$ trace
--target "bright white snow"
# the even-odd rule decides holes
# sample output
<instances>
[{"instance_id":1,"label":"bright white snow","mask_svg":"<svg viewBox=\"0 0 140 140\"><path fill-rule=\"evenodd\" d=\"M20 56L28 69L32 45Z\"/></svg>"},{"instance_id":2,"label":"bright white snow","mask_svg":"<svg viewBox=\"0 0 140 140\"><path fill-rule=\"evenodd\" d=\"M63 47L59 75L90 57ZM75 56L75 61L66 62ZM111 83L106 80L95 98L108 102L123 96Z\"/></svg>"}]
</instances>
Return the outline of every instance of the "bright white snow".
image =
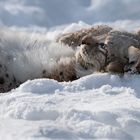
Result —
<instances>
[{"instance_id":1,"label":"bright white snow","mask_svg":"<svg viewBox=\"0 0 140 140\"><path fill-rule=\"evenodd\" d=\"M60 83L54 80L46 79L37 79L25 82L18 88L4 94L0 93L0 140L81 140L140 140L140 75L131 75L127 74L123 76L115 75L96 73L72 82L64 82ZM37 35L40 39L45 37L53 42L58 35L64 33L89 27L96 24L101 24L103 22L118 29L119 28L130 31L135 31L140 28L140 20L138 20L140 16L140 0L80 0L12 0L0 0L0 26L10 26L11 30L33 32L29 34L29 40L33 38L31 35ZM19 41L18 36L12 37ZM60 26L60 24L64 24L71 23L68 25L64 25ZM59 27L54 27L54 25L59 25ZM10 45L14 46L12 41ZM85 22L90 23L90 25L85 23ZM39 34L34 34L35 31ZM50 29L47 27L53 27Z\"/></svg>"},{"instance_id":2,"label":"bright white snow","mask_svg":"<svg viewBox=\"0 0 140 140\"><path fill-rule=\"evenodd\" d=\"M102 74L93 74L93 75L82 78L76 81L67 83L59 83L53 80L43 79L28 81L20 86L18 89L14 90L10 93L5 94L1 95L0 100L0 139L11 140L19 139L22 140L28 139L31 140L62 139L93 139L128 140L139 139L140 135L139 133L140 129L140 96L139 92L140 90L139 86L140 76L136 75L131 76L126 74L123 78L116 75Z\"/></svg>"}]
</instances>

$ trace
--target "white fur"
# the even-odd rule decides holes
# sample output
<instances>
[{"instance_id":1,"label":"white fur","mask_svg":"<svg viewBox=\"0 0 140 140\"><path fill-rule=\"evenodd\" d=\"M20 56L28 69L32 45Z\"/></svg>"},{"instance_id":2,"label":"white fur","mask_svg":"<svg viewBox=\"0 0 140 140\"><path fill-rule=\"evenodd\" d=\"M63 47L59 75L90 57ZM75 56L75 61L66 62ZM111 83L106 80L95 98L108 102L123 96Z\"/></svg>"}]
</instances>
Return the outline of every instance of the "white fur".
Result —
<instances>
[{"instance_id":1,"label":"white fur","mask_svg":"<svg viewBox=\"0 0 140 140\"><path fill-rule=\"evenodd\" d=\"M55 65L57 65L57 63L60 59L64 59L68 57L72 57L74 56L74 52L71 48L55 43L53 43L47 40L45 35L36 34L32 33L21 32L13 31L7 28L3 29L0 29L0 64L5 65L7 66L8 72L12 73L15 77L19 81L23 82L29 79L40 78L41 78L42 71L45 69L48 72L50 72L54 66Z\"/></svg>"}]
</instances>

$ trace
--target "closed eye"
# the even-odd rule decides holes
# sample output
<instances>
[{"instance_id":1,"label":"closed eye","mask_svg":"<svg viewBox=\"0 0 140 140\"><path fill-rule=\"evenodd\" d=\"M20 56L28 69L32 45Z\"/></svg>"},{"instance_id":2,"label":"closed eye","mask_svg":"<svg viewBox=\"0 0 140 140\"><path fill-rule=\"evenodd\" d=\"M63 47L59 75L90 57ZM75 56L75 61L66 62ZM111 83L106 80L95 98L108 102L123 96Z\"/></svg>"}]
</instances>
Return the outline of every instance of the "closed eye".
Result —
<instances>
[{"instance_id":1,"label":"closed eye","mask_svg":"<svg viewBox=\"0 0 140 140\"><path fill-rule=\"evenodd\" d=\"M98 47L101 52L106 53L107 53L106 47L104 43L100 43Z\"/></svg>"},{"instance_id":2,"label":"closed eye","mask_svg":"<svg viewBox=\"0 0 140 140\"><path fill-rule=\"evenodd\" d=\"M103 43L99 43L99 47L103 49L105 49L105 44Z\"/></svg>"},{"instance_id":3,"label":"closed eye","mask_svg":"<svg viewBox=\"0 0 140 140\"><path fill-rule=\"evenodd\" d=\"M133 65L135 64L135 61L132 61L128 64Z\"/></svg>"}]
</instances>

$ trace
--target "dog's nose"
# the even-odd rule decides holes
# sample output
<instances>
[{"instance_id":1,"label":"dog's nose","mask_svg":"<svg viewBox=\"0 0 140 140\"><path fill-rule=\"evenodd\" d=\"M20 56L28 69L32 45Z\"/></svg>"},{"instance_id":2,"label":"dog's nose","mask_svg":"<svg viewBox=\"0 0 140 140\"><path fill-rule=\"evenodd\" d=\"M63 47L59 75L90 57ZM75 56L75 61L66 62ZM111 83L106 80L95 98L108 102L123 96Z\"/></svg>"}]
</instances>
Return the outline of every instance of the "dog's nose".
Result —
<instances>
[{"instance_id":1,"label":"dog's nose","mask_svg":"<svg viewBox=\"0 0 140 140\"><path fill-rule=\"evenodd\" d=\"M128 64L133 65L135 64L135 61L132 61Z\"/></svg>"}]
</instances>

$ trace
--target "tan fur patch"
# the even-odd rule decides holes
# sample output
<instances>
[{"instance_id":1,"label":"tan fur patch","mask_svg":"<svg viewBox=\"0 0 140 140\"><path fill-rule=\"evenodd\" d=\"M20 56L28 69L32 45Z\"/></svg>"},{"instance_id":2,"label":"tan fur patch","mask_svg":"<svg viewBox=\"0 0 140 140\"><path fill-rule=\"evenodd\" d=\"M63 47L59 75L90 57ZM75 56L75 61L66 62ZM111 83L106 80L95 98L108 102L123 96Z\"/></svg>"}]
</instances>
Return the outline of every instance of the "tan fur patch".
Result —
<instances>
[{"instance_id":1,"label":"tan fur patch","mask_svg":"<svg viewBox=\"0 0 140 140\"><path fill-rule=\"evenodd\" d=\"M105 39L108 33L109 32L113 29L112 28L106 25L97 25L99 26L95 26L87 29L82 29L82 30L71 33L68 33L60 35L57 39L57 42L63 43L72 47L76 47L81 45L82 43L82 38L85 36L89 35L95 37L102 42L104 42Z\"/></svg>"},{"instance_id":2,"label":"tan fur patch","mask_svg":"<svg viewBox=\"0 0 140 140\"><path fill-rule=\"evenodd\" d=\"M124 73L124 64L118 61L114 61L116 62L112 62L107 65L106 70L107 72L116 73Z\"/></svg>"}]
</instances>

